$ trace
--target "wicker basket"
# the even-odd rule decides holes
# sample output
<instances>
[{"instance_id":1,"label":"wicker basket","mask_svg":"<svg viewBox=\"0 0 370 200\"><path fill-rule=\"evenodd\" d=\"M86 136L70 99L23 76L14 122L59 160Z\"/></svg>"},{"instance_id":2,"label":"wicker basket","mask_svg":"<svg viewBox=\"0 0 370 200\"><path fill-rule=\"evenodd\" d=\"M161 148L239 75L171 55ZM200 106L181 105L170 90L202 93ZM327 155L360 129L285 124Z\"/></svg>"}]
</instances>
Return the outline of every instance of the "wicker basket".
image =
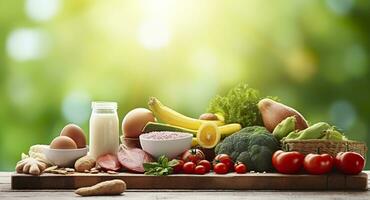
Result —
<instances>
[{"instance_id":1,"label":"wicker basket","mask_svg":"<svg viewBox=\"0 0 370 200\"><path fill-rule=\"evenodd\" d=\"M366 158L366 156L367 148L365 143L356 141L336 141L330 140L314 139L311 139L307 140L286 140L282 142L282 146L283 150L288 151L298 151L306 155L306 154L313 153L327 153L335 157L337 153L347 151L352 151L356 152L360 154Z\"/></svg>"}]
</instances>

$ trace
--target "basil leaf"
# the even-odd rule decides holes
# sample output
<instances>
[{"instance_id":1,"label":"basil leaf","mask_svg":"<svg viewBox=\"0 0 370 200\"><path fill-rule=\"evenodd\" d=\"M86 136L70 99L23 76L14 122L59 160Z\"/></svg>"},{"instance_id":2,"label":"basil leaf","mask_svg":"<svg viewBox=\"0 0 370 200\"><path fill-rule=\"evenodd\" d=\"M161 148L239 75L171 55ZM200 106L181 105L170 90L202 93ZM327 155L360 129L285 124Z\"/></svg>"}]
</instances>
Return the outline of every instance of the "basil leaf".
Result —
<instances>
[{"instance_id":1,"label":"basil leaf","mask_svg":"<svg viewBox=\"0 0 370 200\"><path fill-rule=\"evenodd\" d=\"M170 161L169 160L168 165L169 167L173 167L179 164L179 161L176 159L174 159Z\"/></svg>"}]
</instances>

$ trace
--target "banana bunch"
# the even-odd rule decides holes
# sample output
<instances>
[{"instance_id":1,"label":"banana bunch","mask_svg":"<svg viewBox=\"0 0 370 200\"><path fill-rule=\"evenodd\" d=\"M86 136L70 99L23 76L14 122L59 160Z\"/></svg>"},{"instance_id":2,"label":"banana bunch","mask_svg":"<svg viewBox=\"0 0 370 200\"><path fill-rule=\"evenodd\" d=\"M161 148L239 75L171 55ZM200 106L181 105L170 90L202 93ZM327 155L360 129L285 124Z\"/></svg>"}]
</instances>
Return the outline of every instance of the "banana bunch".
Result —
<instances>
[{"instance_id":1,"label":"banana bunch","mask_svg":"<svg viewBox=\"0 0 370 200\"><path fill-rule=\"evenodd\" d=\"M192 147L193 146L199 145L205 148L214 148L221 139L230 135L240 130L242 125L236 123L230 124L225 125L223 118L216 115L218 119L212 120L204 120L191 118L184 115L164 105L155 97L151 97L148 102L148 106L155 116L166 124L156 123L148 123L146 127L144 128L144 132L152 130L159 131L159 130L166 131L176 131L187 132L193 134L194 136L192 143Z\"/></svg>"},{"instance_id":2,"label":"banana bunch","mask_svg":"<svg viewBox=\"0 0 370 200\"><path fill-rule=\"evenodd\" d=\"M148 105L150 109L156 117L160 118L163 122L168 124L177 126L193 130L198 130L202 124L202 123L207 122L213 122L218 126L224 125L224 122L219 120L201 120L188 117L162 104L157 98L153 97L152 96L149 100Z\"/></svg>"}]
</instances>

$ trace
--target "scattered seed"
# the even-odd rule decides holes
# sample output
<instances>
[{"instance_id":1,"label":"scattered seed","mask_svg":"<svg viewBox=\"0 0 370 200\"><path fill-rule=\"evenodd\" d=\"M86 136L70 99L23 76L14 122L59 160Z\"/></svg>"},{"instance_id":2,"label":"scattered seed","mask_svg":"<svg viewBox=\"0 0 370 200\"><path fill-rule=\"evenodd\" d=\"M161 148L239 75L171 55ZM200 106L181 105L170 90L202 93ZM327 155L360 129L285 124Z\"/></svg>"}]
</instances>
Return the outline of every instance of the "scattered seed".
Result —
<instances>
[{"instance_id":1,"label":"scattered seed","mask_svg":"<svg viewBox=\"0 0 370 200\"><path fill-rule=\"evenodd\" d=\"M109 174L118 174L118 172L109 170L106 172Z\"/></svg>"},{"instance_id":2,"label":"scattered seed","mask_svg":"<svg viewBox=\"0 0 370 200\"><path fill-rule=\"evenodd\" d=\"M55 169L50 171L51 173L60 174L65 174L63 175L67 174L67 171L62 169Z\"/></svg>"},{"instance_id":3,"label":"scattered seed","mask_svg":"<svg viewBox=\"0 0 370 200\"><path fill-rule=\"evenodd\" d=\"M57 166L52 166L47 168L43 171L46 173L49 173L53 170L57 169L59 167Z\"/></svg>"},{"instance_id":4,"label":"scattered seed","mask_svg":"<svg viewBox=\"0 0 370 200\"><path fill-rule=\"evenodd\" d=\"M71 168L66 168L64 169L68 172L75 172L75 169Z\"/></svg>"},{"instance_id":5,"label":"scattered seed","mask_svg":"<svg viewBox=\"0 0 370 200\"><path fill-rule=\"evenodd\" d=\"M86 170L88 169L84 170L85 173L90 173L90 170Z\"/></svg>"},{"instance_id":6,"label":"scattered seed","mask_svg":"<svg viewBox=\"0 0 370 200\"><path fill-rule=\"evenodd\" d=\"M98 170L102 169L101 168L101 166L97 164L96 165L94 168Z\"/></svg>"}]
</instances>

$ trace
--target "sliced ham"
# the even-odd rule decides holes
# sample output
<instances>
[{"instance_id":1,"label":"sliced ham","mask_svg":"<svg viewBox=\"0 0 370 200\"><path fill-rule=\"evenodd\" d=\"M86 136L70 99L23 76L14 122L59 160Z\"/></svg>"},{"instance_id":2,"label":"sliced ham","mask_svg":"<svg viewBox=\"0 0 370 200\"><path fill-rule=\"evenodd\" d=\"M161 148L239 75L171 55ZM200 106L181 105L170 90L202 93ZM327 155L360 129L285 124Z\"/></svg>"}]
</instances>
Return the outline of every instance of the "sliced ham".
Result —
<instances>
[{"instance_id":1,"label":"sliced ham","mask_svg":"<svg viewBox=\"0 0 370 200\"><path fill-rule=\"evenodd\" d=\"M97 161L96 161L99 166L105 170L117 171L121 169L121 165L119 161L118 160L117 156L111 154L108 154L98 157Z\"/></svg>"},{"instance_id":2,"label":"sliced ham","mask_svg":"<svg viewBox=\"0 0 370 200\"><path fill-rule=\"evenodd\" d=\"M122 166L129 170L134 172L143 173L144 171L143 163L152 162L153 158L147 153L141 149L137 148L133 148L129 149L126 148L121 146L120 150L117 155L119 161Z\"/></svg>"}]
</instances>

